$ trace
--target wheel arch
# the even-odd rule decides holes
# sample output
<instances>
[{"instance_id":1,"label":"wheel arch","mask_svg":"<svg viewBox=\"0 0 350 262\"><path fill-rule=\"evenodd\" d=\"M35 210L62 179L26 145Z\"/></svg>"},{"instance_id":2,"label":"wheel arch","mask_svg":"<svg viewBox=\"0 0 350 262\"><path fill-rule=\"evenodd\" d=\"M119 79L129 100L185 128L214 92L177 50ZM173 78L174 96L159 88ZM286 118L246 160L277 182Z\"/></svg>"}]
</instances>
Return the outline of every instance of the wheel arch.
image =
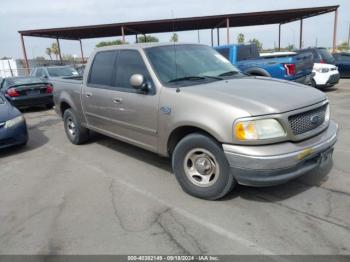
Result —
<instances>
[{"instance_id":1,"label":"wheel arch","mask_svg":"<svg viewBox=\"0 0 350 262\"><path fill-rule=\"evenodd\" d=\"M271 74L269 72L262 68L254 67L253 68L249 68L244 71L244 72L253 76L260 76L271 77Z\"/></svg>"},{"instance_id":2,"label":"wheel arch","mask_svg":"<svg viewBox=\"0 0 350 262\"><path fill-rule=\"evenodd\" d=\"M217 142L219 141L217 137L203 128L192 125L182 125L184 126L179 126L172 130L168 137L167 142L167 152L169 156L171 156L178 142L186 136L193 133L200 133L207 136L211 138Z\"/></svg>"}]
</instances>

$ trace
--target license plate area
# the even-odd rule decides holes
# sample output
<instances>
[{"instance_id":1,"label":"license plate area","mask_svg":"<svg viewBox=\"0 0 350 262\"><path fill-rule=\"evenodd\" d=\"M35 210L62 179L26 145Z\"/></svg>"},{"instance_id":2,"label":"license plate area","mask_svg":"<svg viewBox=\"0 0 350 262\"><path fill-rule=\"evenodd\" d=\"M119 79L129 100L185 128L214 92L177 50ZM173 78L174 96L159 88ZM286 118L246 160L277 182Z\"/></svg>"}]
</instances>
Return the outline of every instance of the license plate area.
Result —
<instances>
[{"instance_id":1,"label":"license plate area","mask_svg":"<svg viewBox=\"0 0 350 262\"><path fill-rule=\"evenodd\" d=\"M35 95L39 95L40 94L40 90L30 90L26 92L26 95L31 96Z\"/></svg>"},{"instance_id":2,"label":"license plate area","mask_svg":"<svg viewBox=\"0 0 350 262\"><path fill-rule=\"evenodd\" d=\"M319 159L319 163L321 168L327 165L328 163L332 158L332 156L334 148L330 148L320 153Z\"/></svg>"}]
</instances>

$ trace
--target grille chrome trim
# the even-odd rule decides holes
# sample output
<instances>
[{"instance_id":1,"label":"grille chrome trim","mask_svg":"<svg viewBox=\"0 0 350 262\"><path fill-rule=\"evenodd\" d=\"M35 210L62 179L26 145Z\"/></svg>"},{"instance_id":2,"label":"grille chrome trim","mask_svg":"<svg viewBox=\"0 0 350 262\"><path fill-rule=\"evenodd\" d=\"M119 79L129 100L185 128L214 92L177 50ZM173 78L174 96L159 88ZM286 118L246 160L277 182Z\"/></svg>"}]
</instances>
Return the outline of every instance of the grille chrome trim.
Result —
<instances>
[{"instance_id":1,"label":"grille chrome trim","mask_svg":"<svg viewBox=\"0 0 350 262\"><path fill-rule=\"evenodd\" d=\"M300 135L313 130L322 125L325 121L326 112L328 104L323 105L323 106L307 111L292 115L288 117L288 120L293 133L296 136Z\"/></svg>"}]
</instances>

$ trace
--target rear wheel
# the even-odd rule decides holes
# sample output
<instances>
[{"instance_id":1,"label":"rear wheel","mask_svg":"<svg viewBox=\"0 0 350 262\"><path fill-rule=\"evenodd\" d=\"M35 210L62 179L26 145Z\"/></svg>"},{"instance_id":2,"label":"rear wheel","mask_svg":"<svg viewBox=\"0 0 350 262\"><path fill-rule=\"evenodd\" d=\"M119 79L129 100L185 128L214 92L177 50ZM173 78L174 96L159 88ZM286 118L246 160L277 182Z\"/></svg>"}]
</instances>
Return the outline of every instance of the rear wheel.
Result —
<instances>
[{"instance_id":1,"label":"rear wheel","mask_svg":"<svg viewBox=\"0 0 350 262\"><path fill-rule=\"evenodd\" d=\"M81 144L87 141L89 137L89 130L81 125L77 119L75 115L71 109L67 109L66 111L65 109L63 120L64 118L64 125L66 134L71 143L76 144L76 145Z\"/></svg>"},{"instance_id":2,"label":"rear wheel","mask_svg":"<svg viewBox=\"0 0 350 262\"><path fill-rule=\"evenodd\" d=\"M173 170L178 181L184 191L193 196L210 200L215 200L224 196L232 190L236 183L233 176L230 173L230 168L221 146L216 141L205 135L196 133L187 136L178 143L173 153L172 160Z\"/></svg>"}]
</instances>

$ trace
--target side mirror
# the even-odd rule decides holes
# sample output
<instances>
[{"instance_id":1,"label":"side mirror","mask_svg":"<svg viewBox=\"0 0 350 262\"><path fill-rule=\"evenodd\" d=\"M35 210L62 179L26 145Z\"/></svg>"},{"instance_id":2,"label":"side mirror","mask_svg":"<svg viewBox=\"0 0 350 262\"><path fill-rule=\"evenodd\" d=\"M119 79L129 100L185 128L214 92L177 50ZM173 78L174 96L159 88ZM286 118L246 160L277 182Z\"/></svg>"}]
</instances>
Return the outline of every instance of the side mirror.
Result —
<instances>
[{"instance_id":1,"label":"side mirror","mask_svg":"<svg viewBox=\"0 0 350 262\"><path fill-rule=\"evenodd\" d=\"M146 92L148 91L148 86L143 75L139 74L133 74L130 78L130 82L131 86L135 88L136 90Z\"/></svg>"}]
</instances>

